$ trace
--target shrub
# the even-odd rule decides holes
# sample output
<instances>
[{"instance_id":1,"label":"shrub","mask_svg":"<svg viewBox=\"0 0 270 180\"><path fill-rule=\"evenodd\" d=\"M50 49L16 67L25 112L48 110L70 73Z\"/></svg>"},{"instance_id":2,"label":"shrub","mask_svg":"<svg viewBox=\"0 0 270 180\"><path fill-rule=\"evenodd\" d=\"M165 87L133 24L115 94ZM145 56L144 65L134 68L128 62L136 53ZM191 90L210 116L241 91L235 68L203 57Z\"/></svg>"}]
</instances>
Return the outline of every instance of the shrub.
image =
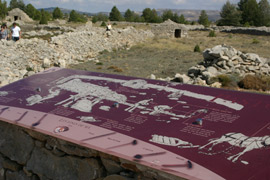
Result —
<instances>
[{"instance_id":1,"label":"shrub","mask_svg":"<svg viewBox=\"0 0 270 180\"><path fill-rule=\"evenodd\" d=\"M95 64L97 65L103 65L103 63L102 62L98 62L98 63Z\"/></svg>"},{"instance_id":2,"label":"shrub","mask_svg":"<svg viewBox=\"0 0 270 180\"><path fill-rule=\"evenodd\" d=\"M211 84L215 82L220 82L222 85L222 87L229 88L235 88L237 87L240 80L239 75L235 74L228 75L226 74L222 74L220 75L219 75L210 79L209 81Z\"/></svg>"},{"instance_id":3,"label":"shrub","mask_svg":"<svg viewBox=\"0 0 270 180\"><path fill-rule=\"evenodd\" d=\"M194 48L194 52L201 52L200 46L197 44Z\"/></svg>"},{"instance_id":4,"label":"shrub","mask_svg":"<svg viewBox=\"0 0 270 180\"><path fill-rule=\"evenodd\" d=\"M102 27L106 26L106 23L103 21L101 24Z\"/></svg>"},{"instance_id":5,"label":"shrub","mask_svg":"<svg viewBox=\"0 0 270 180\"><path fill-rule=\"evenodd\" d=\"M259 44L261 42L259 40L255 39L253 39L252 44Z\"/></svg>"},{"instance_id":6,"label":"shrub","mask_svg":"<svg viewBox=\"0 0 270 180\"><path fill-rule=\"evenodd\" d=\"M217 77L219 82L221 83L223 87L228 87L231 82L231 80L229 76L225 74L221 74L223 75L218 75Z\"/></svg>"},{"instance_id":7,"label":"shrub","mask_svg":"<svg viewBox=\"0 0 270 180\"><path fill-rule=\"evenodd\" d=\"M98 52L101 54L106 54L110 52L106 49L102 50L104 51Z\"/></svg>"},{"instance_id":8,"label":"shrub","mask_svg":"<svg viewBox=\"0 0 270 180\"><path fill-rule=\"evenodd\" d=\"M114 22L112 25L116 25L118 24Z\"/></svg>"},{"instance_id":9,"label":"shrub","mask_svg":"<svg viewBox=\"0 0 270 180\"><path fill-rule=\"evenodd\" d=\"M215 31L211 30L213 31L210 31L208 37L216 37Z\"/></svg>"},{"instance_id":10,"label":"shrub","mask_svg":"<svg viewBox=\"0 0 270 180\"><path fill-rule=\"evenodd\" d=\"M244 25L244 27L250 27L250 25L247 21Z\"/></svg>"},{"instance_id":11,"label":"shrub","mask_svg":"<svg viewBox=\"0 0 270 180\"><path fill-rule=\"evenodd\" d=\"M120 68L116 66L111 66L107 68L108 70L111 69L115 72L122 72L124 71Z\"/></svg>"},{"instance_id":12,"label":"shrub","mask_svg":"<svg viewBox=\"0 0 270 180\"><path fill-rule=\"evenodd\" d=\"M270 77L268 76L260 75L247 75L238 83L239 87L246 89L250 89L260 91L265 91L270 90Z\"/></svg>"}]
</instances>

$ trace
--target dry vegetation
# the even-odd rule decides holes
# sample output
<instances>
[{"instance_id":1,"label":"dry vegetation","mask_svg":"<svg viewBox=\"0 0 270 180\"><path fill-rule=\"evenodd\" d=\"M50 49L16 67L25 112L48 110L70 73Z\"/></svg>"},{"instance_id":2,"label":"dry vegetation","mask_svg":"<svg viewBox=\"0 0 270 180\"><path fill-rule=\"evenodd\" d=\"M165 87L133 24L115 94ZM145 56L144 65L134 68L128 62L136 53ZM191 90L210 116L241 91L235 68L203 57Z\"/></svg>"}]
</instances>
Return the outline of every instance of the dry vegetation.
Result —
<instances>
[{"instance_id":1,"label":"dry vegetation","mask_svg":"<svg viewBox=\"0 0 270 180\"><path fill-rule=\"evenodd\" d=\"M208 31L190 31L188 38L175 39L163 38L155 38L145 43L139 44L129 49L117 50L110 52L102 52L98 58L101 63L97 64L93 62L88 62L77 65L72 65L71 68L107 73L111 73L132 76L145 78L151 76L149 75L154 74L158 77L172 77L177 73L186 73L191 66L195 65L203 60L202 54L194 51L194 47L198 44L201 50L208 48L211 48L217 45L224 44L230 45L239 50L246 53L248 52L257 54L262 57L270 59L269 48L270 36L257 36L238 34L232 34L216 32L216 37L208 37L209 33Z\"/></svg>"}]
</instances>

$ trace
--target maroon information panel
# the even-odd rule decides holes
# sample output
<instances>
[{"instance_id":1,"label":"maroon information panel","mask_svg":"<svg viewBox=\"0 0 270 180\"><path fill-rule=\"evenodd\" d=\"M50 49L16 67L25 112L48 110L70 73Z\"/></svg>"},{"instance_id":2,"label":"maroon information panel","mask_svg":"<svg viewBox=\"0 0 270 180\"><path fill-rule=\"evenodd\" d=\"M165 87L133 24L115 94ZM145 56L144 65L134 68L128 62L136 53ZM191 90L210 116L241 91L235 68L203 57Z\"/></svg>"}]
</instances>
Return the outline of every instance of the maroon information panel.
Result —
<instances>
[{"instance_id":1,"label":"maroon information panel","mask_svg":"<svg viewBox=\"0 0 270 180\"><path fill-rule=\"evenodd\" d=\"M1 88L0 93L0 116L1 120L31 129L110 154L188 179L211 179L215 180L222 179L270 179L270 96L189 85L145 79L57 68L53 68Z\"/></svg>"}]
</instances>

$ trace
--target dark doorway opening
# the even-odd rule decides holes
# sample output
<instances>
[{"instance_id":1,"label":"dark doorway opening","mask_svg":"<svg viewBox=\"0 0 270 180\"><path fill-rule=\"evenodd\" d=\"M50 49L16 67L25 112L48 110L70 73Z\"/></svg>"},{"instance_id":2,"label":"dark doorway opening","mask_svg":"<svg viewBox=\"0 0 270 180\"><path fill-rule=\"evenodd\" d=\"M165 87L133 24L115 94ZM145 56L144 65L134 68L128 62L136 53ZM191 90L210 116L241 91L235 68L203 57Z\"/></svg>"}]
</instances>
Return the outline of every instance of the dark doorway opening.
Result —
<instances>
[{"instance_id":1,"label":"dark doorway opening","mask_svg":"<svg viewBox=\"0 0 270 180\"><path fill-rule=\"evenodd\" d=\"M17 21L18 20L18 16L14 16L14 21Z\"/></svg>"},{"instance_id":2,"label":"dark doorway opening","mask_svg":"<svg viewBox=\"0 0 270 180\"><path fill-rule=\"evenodd\" d=\"M181 36L181 29L175 29L175 38L180 38Z\"/></svg>"}]
</instances>

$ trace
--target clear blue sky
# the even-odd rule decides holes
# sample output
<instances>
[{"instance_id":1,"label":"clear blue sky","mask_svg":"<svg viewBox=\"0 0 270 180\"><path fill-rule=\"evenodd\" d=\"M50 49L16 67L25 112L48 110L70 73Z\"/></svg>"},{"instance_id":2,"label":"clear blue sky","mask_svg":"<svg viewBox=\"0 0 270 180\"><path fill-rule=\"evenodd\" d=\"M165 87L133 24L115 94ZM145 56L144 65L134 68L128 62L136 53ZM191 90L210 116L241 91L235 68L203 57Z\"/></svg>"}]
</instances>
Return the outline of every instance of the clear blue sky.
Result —
<instances>
[{"instance_id":1,"label":"clear blue sky","mask_svg":"<svg viewBox=\"0 0 270 180\"><path fill-rule=\"evenodd\" d=\"M97 12L110 12L112 7L116 5L119 10L125 12L128 8L135 11L142 11L143 9L148 7L157 9L161 8L178 9L185 9L208 10L220 10L227 0L24 0L24 3L27 4L31 3L33 5L37 8L58 7L77 10L96 13ZM231 0L230 2L236 4L240 0ZM7 0L8 4L10 0Z\"/></svg>"}]
</instances>

